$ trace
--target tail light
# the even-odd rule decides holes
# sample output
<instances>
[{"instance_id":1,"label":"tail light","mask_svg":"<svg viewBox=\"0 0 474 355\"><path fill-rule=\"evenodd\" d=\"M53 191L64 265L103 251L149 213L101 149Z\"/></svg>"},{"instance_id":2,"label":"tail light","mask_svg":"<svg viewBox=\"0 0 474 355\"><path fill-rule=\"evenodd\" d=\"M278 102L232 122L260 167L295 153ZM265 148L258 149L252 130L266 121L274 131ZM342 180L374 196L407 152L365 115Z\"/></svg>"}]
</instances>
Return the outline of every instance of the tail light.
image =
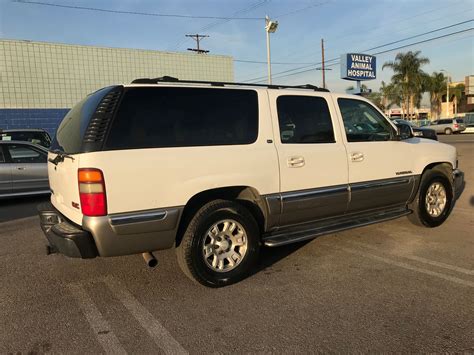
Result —
<instances>
[{"instance_id":1,"label":"tail light","mask_svg":"<svg viewBox=\"0 0 474 355\"><path fill-rule=\"evenodd\" d=\"M454 125L454 128L458 128L459 126L456 122Z\"/></svg>"},{"instance_id":2,"label":"tail light","mask_svg":"<svg viewBox=\"0 0 474 355\"><path fill-rule=\"evenodd\" d=\"M78 177L80 200L82 213L87 216L103 216L107 215L106 193L105 188L105 183L102 171L94 168L82 168L78 170Z\"/></svg>"}]
</instances>

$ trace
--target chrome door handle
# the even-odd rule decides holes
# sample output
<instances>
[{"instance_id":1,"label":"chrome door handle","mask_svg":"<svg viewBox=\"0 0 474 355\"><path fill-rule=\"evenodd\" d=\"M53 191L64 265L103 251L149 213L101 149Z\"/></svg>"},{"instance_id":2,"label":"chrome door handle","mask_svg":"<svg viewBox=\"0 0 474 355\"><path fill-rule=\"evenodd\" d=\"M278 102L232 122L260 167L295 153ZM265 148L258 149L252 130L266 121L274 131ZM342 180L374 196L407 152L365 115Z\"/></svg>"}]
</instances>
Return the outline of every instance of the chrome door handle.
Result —
<instances>
[{"instance_id":1,"label":"chrome door handle","mask_svg":"<svg viewBox=\"0 0 474 355\"><path fill-rule=\"evenodd\" d=\"M360 152L353 152L355 153L351 153L351 161L356 162L360 162L364 160L364 154Z\"/></svg>"},{"instance_id":2,"label":"chrome door handle","mask_svg":"<svg viewBox=\"0 0 474 355\"><path fill-rule=\"evenodd\" d=\"M17 167L17 170L26 170L26 168L24 167Z\"/></svg>"},{"instance_id":3,"label":"chrome door handle","mask_svg":"<svg viewBox=\"0 0 474 355\"><path fill-rule=\"evenodd\" d=\"M291 167L302 167L306 164L305 163L304 157L298 156L294 156L296 157L289 157L287 161L288 166Z\"/></svg>"}]
</instances>

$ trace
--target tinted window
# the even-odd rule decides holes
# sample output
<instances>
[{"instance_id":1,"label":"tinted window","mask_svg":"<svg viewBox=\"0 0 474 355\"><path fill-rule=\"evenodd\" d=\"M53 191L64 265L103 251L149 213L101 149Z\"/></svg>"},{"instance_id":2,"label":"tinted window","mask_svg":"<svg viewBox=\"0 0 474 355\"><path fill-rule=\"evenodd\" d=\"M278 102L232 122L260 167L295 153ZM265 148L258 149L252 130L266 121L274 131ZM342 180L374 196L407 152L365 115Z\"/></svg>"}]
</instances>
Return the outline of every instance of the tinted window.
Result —
<instances>
[{"instance_id":1,"label":"tinted window","mask_svg":"<svg viewBox=\"0 0 474 355\"><path fill-rule=\"evenodd\" d=\"M82 141L84 134L90 119L102 99L111 89L111 87L107 87L96 92L88 96L74 106L67 114L62 121L57 130L56 135L51 146L52 151L58 149L64 152L72 154L81 152Z\"/></svg>"},{"instance_id":2,"label":"tinted window","mask_svg":"<svg viewBox=\"0 0 474 355\"><path fill-rule=\"evenodd\" d=\"M456 122L460 124L463 124L464 123L463 119L456 119Z\"/></svg>"},{"instance_id":3,"label":"tinted window","mask_svg":"<svg viewBox=\"0 0 474 355\"><path fill-rule=\"evenodd\" d=\"M1 140L8 140L27 141L32 143L41 145L45 147L49 147L51 143L51 140L49 136L46 132L37 132L27 131L23 132L19 131L17 132L7 132L1 134Z\"/></svg>"},{"instance_id":4,"label":"tinted window","mask_svg":"<svg viewBox=\"0 0 474 355\"><path fill-rule=\"evenodd\" d=\"M256 91L247 90L185 88L130 88L125 94L111 128L106 147L110 149L122 149L191 146L222 145L251 144L257 139L258 131L258 101Z\"/></svg>"},{"instance_id":5,"label":"tinted window","mask_svg":"<svg viewBox=\"0 0 474 355\"><path fill-rule=\"evenodd\" d=\"M345 99L339 98L338 102L344 123L344 125L348 142L382 141L390 140L394 132L394 130L385 117L381 114L372 106L364 101L352 99Z\"/></svg>"},{"instance_id":6,"label":"tinted window","mask_svg":"<svg viewBox=\"0 0 474 355\"><path fill-rule=\"evenodd\" d=\"M454 121L451 119L441 119L443 120L440 120L439 119L438 124L450 124Z\"/></svg>"},{"instance_id":7,"label":"tinted window","mask_svg":"<svg viewBox=\"0 0 474 355\"><path fill-rule=\"evenodd\" d=\"M46 163L47 157L45 153L42 153L37 150L27 146L19 145L7 145L7 148L13 163Z\"/></svg>"},{"instance_id":8,"label":"tinted window","mask_svg":"<svg viewBox=\"0 0 474 355\"><path fill-rule=\"evenodd\" d=\"M279 96L277 100L277 105L281 142L290 144L293 143L331 143L335 142L331 118L326 100L324 98L305 96Z\"/></svg>"}]
</instances>

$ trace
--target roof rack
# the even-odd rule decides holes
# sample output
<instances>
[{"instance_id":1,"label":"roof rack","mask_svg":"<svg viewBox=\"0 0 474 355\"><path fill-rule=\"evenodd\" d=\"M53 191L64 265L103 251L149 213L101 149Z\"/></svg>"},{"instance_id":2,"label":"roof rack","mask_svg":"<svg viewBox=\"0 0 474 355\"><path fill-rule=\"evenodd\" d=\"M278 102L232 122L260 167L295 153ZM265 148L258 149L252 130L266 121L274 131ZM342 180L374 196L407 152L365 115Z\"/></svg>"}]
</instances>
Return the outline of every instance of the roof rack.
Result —
<instances>
[{"instance_id":1,"label":"roof rack","mask_svg":"<svg viewBox=\"0 0 474 355\"><path fill-rule=\"evenodd\" d=\"M308 84L293 86L266 84L241 83L235 82L227 82L207 81L185 80L180 80L177 78L169 76L165 76L157 78L142 78L136 79L131 82L133 84L148 84L171 83L200 84L207 84L213 86L217 86L221 87L228 86L238 86L261 87L273 89L302 89L325 92L329 92L329 90L324 88L320 88L316 86Z\"/></svg>"}]
</instances>

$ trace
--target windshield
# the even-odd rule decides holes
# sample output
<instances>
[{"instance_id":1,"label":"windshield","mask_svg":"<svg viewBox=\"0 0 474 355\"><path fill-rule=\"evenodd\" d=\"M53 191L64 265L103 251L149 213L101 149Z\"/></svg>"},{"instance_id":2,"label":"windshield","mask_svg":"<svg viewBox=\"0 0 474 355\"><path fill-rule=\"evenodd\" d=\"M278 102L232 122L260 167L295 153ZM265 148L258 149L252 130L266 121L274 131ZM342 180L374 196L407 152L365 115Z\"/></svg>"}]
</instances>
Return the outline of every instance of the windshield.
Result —
<instances>
[{"instance_id":1,"label":"windshield","mask_svg":"<svg viewBox=\"0 0 474 355\"><path fill-rule=\"evenodd\" d=\"M16 132L5 132L1 134L1 140L6 141L8 140L25 141L40 145L44 147L49 148L51 144L51 138L47 132L33 131L20 131Z\"/></svg>"}]
</instances>

